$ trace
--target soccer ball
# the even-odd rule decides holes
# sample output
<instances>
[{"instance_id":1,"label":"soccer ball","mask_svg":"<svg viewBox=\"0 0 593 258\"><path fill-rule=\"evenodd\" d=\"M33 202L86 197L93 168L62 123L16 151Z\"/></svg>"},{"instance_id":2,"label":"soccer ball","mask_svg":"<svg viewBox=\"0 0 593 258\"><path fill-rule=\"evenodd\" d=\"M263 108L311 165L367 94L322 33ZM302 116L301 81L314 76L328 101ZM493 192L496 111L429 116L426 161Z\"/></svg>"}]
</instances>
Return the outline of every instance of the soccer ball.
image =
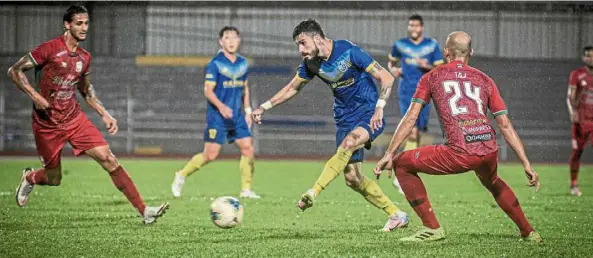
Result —
<instances>
[{"instance_id":1,"label":"soccer ball","mask_svg":"<svg viewBox=\"0 0 593 258\"><path fill-rule=\"evenodd\" d=\"M242 223L243 218L243 214L244 210L242 205L237 198L229 196L219 197L220 198L215 199L211 205L210 213L213 223L217 226L221 228L232 228Z\"/></svg>"}]
</instances>

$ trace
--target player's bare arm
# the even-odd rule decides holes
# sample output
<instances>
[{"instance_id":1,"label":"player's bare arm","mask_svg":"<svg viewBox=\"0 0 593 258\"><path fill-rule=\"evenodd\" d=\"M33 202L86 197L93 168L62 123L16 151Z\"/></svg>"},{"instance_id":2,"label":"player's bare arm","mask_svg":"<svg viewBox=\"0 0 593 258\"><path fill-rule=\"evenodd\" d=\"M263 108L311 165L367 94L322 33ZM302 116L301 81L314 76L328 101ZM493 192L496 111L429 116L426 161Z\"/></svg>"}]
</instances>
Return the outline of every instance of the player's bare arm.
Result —
<instances>
[{"instance_id":1,"label":"player's bare arm","mask_svg":"<svg viewBox=\"0 0 593 258\"><path fill-rule=\"evenodd\" d=\"M577 95L576 86L572 85L569 85L567 97L567 102L570 118L572 123L578 123L577 101Z\"/></svg>"},{"instance_id":2,"label":"player's bare arm","mask_svg":"<svg viewBox=\"0 0 593 258\"><path fill-rule=\"evenodd\" d=\"M9 68L8 73L9 76L13 82L18 88L29 96L33 101L37 109L43 110L47 109L50 105L48 101L35 90L29 82L24 72L33 68L35 66L27 56L23 56L19 61Z\"/></svg>"},{"instance_id":3,"label":"player's bare arm","mask_svg":"<svg viewBox=\"0 0 593 258\"><path fill-rule=\"evenodd\" d=\"M540 186L538 174L533 170L529 161L526 155L523 144L515 130L510 120L506 114L500 115L495 118L499 128L504 137L506 142L510 145L522 164L524 168L525 173L529 181L528 186L532 187L536 187L536 192L539 191Z\"/></svg>"},{"instance_id":4,"label":"player's bare arm","mask_svg":"<svg viewBox=\"0 0 593 258\"><path fill-rule=\"evenodd\" d=\"M115 135L118 131L117 120L112 117L107 111L102 103L98 98L95 90L92 84L91 85L89 74L82 76L82 82L78 84L78 89L82 96L90 107L97 112L102 119L111 135Z\"/></svg>"},{"instance_id":5,"label":"player's bare arm","mask_svg":"<svg viewBox=\"0 0 593 258\"><path fill-rule=\"evenodd\" d=\"M392 173L391 169L393 168L392 160L400 146L408 136L414 127L417 119L422 109L422 104L414 102L412 102L409 108L404 116L400 122L393 136L389 146L384 156L378 163L374 171L374 172L378 179L380 175L383 170L390 170L388 176L390 178L392 177Z\"/></svg>"},{"instance_id":6,"label":"player's bare arm","mask_svg":"<svg viewBox=\"0 0 593 258\"><path fill-rule=\"evenodd\" d=\"M252 114L253 119L257 124L261 124L261 118L264 112L269 109L285 102L297 95L300 91L309 81L298 78L296 75L289 83L278 92L270 99L258 107Z\"/></svg>"},{"instance_id":7,"label":"player's bare arm","mask_svg":"<svg viewBox=\"0 0 593 258\"><path fill-rule=\"evenodd\" d=\"M371 130L376 130L382 126L383 113L383 109L391 93L393 84L395 80L393 76L382 67L379 63L375 62L369 72L381 85L378 102L377 103L373 117L371 119Z\"/></svg>"},{"instance_id":8,"label":"player's bare arm","mask_svg":"<svg viewBox=\"0 0 593 258\"><path fill-rule=\"evenodd\" d=\"M216 87L216 83L207 81L205 84L204 89L204 93L207 100L214 105L225 119L229 119L232 118L233 114L232 110L222 102L220 101L214 92L214 88Z\"/></svg>"},{"instance_id":9,"label":"player's bare arm","mask_svg":"<svg viewBox=\"0 0 593 258\"><path fill-rule=\"evenodd\" d=\"M252 117L251 119L252 110L250 102L250 93L248 85L248 81L247 80L244 82L243 95L243 105L245 113L245 118L247 123L250 128L252 124Z\"/></svg>"}]
</instances>

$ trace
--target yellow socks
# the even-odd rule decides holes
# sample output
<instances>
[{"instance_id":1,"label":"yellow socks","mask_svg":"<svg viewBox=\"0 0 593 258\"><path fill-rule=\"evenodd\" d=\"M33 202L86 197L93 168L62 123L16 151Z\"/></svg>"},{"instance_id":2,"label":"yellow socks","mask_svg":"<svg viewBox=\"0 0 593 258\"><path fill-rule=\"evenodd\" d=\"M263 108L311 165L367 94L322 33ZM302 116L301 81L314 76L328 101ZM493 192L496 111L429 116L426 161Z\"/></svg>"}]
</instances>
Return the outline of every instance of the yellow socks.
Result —
<instances>
[{"instance_id":1,"label":"yellow socks","mask_svg":"<svg viewBox=\"0 0 593 258\"><path fill-rule=\"evenodd\" d=\"M252 180L253 180L254 168L254 159L246 156L242 156L240 160L241 181L242 185L242 190L251 190Z\"/></svg>"},{"instance_id":2,"label":"yellow socks","mask_svg":"<svg viewBox=\"0 0 593 258\"><path fill-rule=\"evenodd\" d=\"M312 188L316 196L324 189L342 172L343 172L349 161L354 151L348 151L340 147L339 147L335 155L330 158L327 162L321 174L317 180Z\"/></svg>"},{"instance_id":3,"label":"yellow socks","mask_svg":"<svg viewBox=\"0 0 593 258\"><path fill-rule=\"evenodd\" d=\"M375 181L367 179L366 175L360 185L356 188L353 189L358 192L370 203L376 207L381 209L386 212L390 216L396 214L399 210L397 206L383 193L381 189Z\"/></svg>"},{"instance_id":4,"label":"yellow socks","mask_svg":"<svg viewBox=\"0 0 593 258\"><path fill-rule=\"evenodd\" d=\"M404 151L415 149L418 147L418 143L415 141L406 141L406 144L404 148Z\"/></svg>"},{"instance_id":5,"label":"yellow socks","mask_svg":"<svg viewBox=\"0 0 593 258\"><path fill-rule=\"evenodd\" d=\"M192 159L186 164L184 168L180 171L182 175L186 177L190 175L201 168L204 164L204 158L202 153L199 153L192 157Z\"/></svg>"}]
</instances>

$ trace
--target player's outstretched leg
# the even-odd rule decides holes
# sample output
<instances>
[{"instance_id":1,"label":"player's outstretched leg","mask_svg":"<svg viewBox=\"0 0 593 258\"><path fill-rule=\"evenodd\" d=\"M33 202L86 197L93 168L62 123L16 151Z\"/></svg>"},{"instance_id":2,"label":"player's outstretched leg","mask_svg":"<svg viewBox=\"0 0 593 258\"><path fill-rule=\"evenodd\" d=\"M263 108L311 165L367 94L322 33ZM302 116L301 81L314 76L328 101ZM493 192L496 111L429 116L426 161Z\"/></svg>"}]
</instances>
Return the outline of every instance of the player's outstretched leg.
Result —
<instances>
[{"instance_id":1,"label":"player's outstretched leg","mask_svg":"<svg viewBox=\"0 0 593 258\"><path fill-rule=\"evenodd\" d=\"M355 191L359 193L370 203L374 206L384 211L389 216L388 220L382 229L382 231L387 232L400 228L404 228L408 226L409 220L407 214L399 209L383 192L382 190L376 182L367 178L364 174L362 168L362 162L356 162L358 163L348 164L344 172L346 184Z\"/></svg>"},{"instance_id":2,"label":"player's outstretched leg","mask_svg":"<svg viewBox=\"0 0 593 258\"><path fill-rule=\"evenodd\" d=\"M241 198L246 198L257 199L262 198L252 190L252 185L254 173L254 151L251 137L246 137L244 138L238 139L235 141L242 155L240 161L241 181L242 189L240 195Z\"/></svg>"},{"instance_id":3,"label":"player's outstretched leg","mask_svg":"<svg viewBox=\"0 0 593 258\"><path fill-rule=\"evenodd\" d=\"M527 240L531 240L537 242L542 242L541 236L535 232L523 213L522 209L516 196L512 190L497 174L497 166L494 155L493 161L489 162L484 162L484 164L475 170L477 175L481 182L491 193L495 199L498 205L513 221L518 227L520 231L521 237Z\"/></svg>"},{"instance_id":4,"label":"player's outstretched leg","mask_svg":"<svg viewBox=\"0 0 593 258\"><path fill-rule=\"evenodd\" d=\"M402 241L410 241L419 242L440 240L445 238L445 233L438 222L429 201L426 189L418 174L409 170L409 169L402 166L397 166L395 169L395 173L401 184L401 186L409 203L421 220L423 222L424 228L411 236L399 239Z\"/></svg>"},{"instance_id":5,"label":"player's outstretched leg","mask_svg":"<svg viewBox=\"0 0 593 258\"><path fill-rule=\"evenodd\" d=\"M131 204L135 207L143 218L143 222L146 224L150 224L156 222L156 219L163 215L166 210L169 206L169 204L165 203L157 207L147 207L143 201L135 185L123 167L118 162L115 157L111 152L108 146L99 146L86 151L86 154L93 158L95 160L109 173L112 180L117 189L123 193Z\"/></svg>"},{"instance_id":6,"label":"player's outstretched leg","mask_svg":"<svg viewBox=\"0 0 593 258\"><path fill-rule=\"evenodd\" d=\"M357 127L348 134L341 142L336 153L327 161L321 174L311 189L307 190L301 197L297 204L300 209L304 211L308 208L312 207L315 199L340 173L344 171L354 151L363 147L365 142L369 141L369 135L365 128Z\"/></svg>"},{"instance_id":7,"label":"player's outstretched leg","mask_svg":"<svg viewBox=\"0 0 593 258\"><path fill-rule=\"evenodd\" d=\"M221 145L217 143L206 142L204 146L204 151L193 156L191 160L186 164L182 170L175 172L174 180L171 186L172 193L175 198L180 198L183 186L187 177L197 171L210 162L216 159L219 154L221 149Z\"/></svg>"}]
</instances>

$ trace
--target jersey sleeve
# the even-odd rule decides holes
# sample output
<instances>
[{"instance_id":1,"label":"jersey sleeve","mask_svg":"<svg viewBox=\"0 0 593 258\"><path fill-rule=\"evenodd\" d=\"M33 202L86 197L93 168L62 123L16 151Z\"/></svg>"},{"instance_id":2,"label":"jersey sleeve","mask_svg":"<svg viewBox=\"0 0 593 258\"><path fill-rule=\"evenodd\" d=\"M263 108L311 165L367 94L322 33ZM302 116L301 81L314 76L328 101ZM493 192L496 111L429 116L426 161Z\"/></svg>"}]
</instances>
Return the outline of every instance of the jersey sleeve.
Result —
<instances>
[{"instance_id":1,"label":"jersey sleeve","mask_svg":"<svg viewBox=\"0 0 593 258\"><path fill-rule=\"evenodd\" d=\"M311 73L307 68L306 61L304 58L298 67L297 70L295 77L296 78L299 80L307 82L313 79L315 75L316 74Z\"/></svg>"},{"instance_id":2,"label":"jersey sleeve","mask_svg":"<svg viewBox=\"0 0 593 258\"><path fill-rule=\"evenodd\" d=\"M419 82L418 83L416 90L411 101L414 102L422 104L424 106L430 103L430 93L429 78L428 74L423 76L422 76Z\"/></svg>"},{"instance_id":3,"label":"jersey sleeve","mask_svg":"<svg viewBox=\"0 0 593 258\"><path fill-rule=\"evenodd\" d=\"M392 49L389 55L388 56L389 60L395 62L400 61L402 57L401 53L397 47L397 45L395 42L392 47Z\"/></svg>"},{"instance_id":4,"label":"jersey sleeve","mask_svg":"<svg viewBox=\"0 0 593 258\"><path fill-rule=\"evenodd\" d=\"M490 79L489 84L490 82L490 93L488 97L488 107L494 117L501 115L509 114L508 113L508 112L505 104L499 92L498 88L494 82Z\"/></svg>"},{"instance_id":5,"label":"jersey sleeve","mask_svg":"<svg viewBox=\"0 0 593 258\"><path fill-rule=\"evenodd\" d=\"M435 41L435 46L431 56L432 58L431 62L433 66L437 66L443 64L444 62L442 53L439 46L438 42Z\"/></svg>"},{"instance_id":6,"label":"jersey sleeve","mask_svg":"<svg viewBox=\"0 0 593 258\"><path fill-rule=\"evenodd\" d=\"M27 55L29 59L36 67L39 66L43 66L51 57L51 55L54 50L52 46L51 42L46 42L34 48L31 52L30 51Z\"/></svg>"},{"instance_id":7,"label":"jersey sleeve","mask_svg":"<svg viewBox=\"0 0 593 258\"><path fill-rule=\"evenodd\" d=\"M371 56L358 46L354 45L351 50L350 57L352 64L360 68L366 70L364 71L369 72L376 63L377 63Z\"/></svg>"},{"instance_id":8,"label":"jersey sleeve","mask_svg":"<svg viewBox=\"0 0 593 258\"><path fill-rule=\"evenodd\" d=\"M569 78L569 87L572 88L577 88L578 84L578 75L577 71L572 71Z\"/></svg>"},{"instance_id":9,"label":"jersey sleeve","mask_svg":"<svg viewBox=\"0 0 593 258\"><path fill-rule=\"evenodd\" d=\"M212 86L216 86L218 77L218 69L217 65L212 62L211 62L206 66L205 77L205 84L208 85Z\"/></svg>"}]
</instances>

